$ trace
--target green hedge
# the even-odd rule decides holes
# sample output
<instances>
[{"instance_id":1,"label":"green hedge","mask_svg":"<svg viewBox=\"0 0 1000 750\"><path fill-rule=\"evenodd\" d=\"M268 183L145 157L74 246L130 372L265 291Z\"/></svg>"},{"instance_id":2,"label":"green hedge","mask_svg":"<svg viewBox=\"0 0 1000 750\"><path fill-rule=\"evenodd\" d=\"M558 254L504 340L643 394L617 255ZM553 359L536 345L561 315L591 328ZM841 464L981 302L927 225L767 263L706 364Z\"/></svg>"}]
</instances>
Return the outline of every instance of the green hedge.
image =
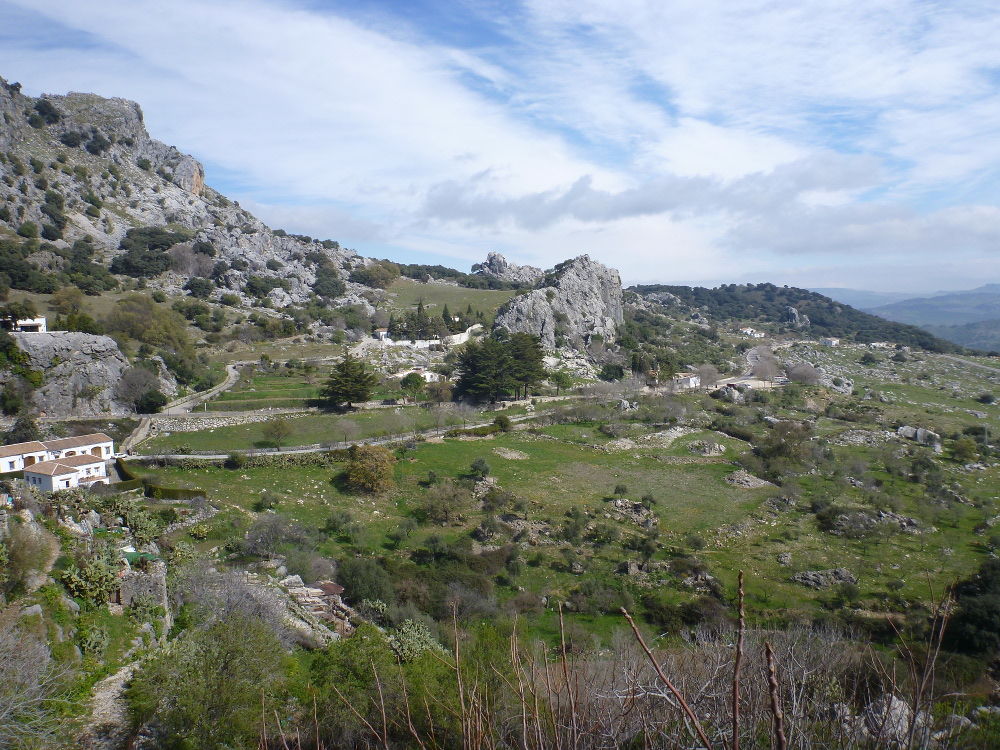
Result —
<instances>
[{"instance_id":1,"label":"green hedge","mask_svg":"<svg viewBox=\"0 0 1000 750\"><path fill-rule=\"evenodd\" d=\"M146 479L136 476L119 457L116 461L120 475L127 480L115 485L120 491L135 489L142 487L146 497L161 499L188 500L207 496L207 492L199 488L190 489L159 486Z\"/></svg>"},{"instance_id":2,"label":"green hedge","mask_svg":"<svg viewBox=\"0 0 1000 750\"><path fill-rule=\"evenodd\" d=\"M129 481L139 480L140 478L133 473L126 465L122 458L116 458L116 466L119 473L122 477Z\"/></svg>"},{"instance_id":3,"label":"green hedge","mask_svg":"<svg viewBox=\"0 0 1000 750\"><path fill-rule=\"evenodd\" d=\"M443 437L459 437L464 436L481 437L491 435L502 431L501 427L495 424L490 424L468 429L453 429L446 432Z\"/></svg>"}]
</instances>

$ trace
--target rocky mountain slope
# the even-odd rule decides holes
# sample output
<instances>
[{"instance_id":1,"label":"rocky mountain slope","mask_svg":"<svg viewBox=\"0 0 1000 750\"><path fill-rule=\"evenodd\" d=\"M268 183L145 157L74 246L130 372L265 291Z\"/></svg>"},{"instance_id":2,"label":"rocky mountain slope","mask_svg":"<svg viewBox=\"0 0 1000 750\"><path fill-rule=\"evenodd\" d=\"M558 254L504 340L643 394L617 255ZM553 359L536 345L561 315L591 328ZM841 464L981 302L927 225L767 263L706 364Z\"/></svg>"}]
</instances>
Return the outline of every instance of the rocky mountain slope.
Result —
<instances>
[{"instance_id":1,"label":"rocky mountain slope","mask_svg":"<svg viewBox=\"0 0 1000 750\"><path fill-rule=\"evenodd\" d=\"M490 252L485 263L474 265L472 269L475 274L495 278L502 281L520 284L534 285L544 277L545 273L542 269L528 265L520 265L510 262L501 254L494 252Z\"/></svg>"},{"instance_id":2,"label":"rocky mountain slope","mask_svg":"<svg viewBox=\"0 0 1000 750\"><path fill-rule=\"evenodd\" d=\"M756 322L770 324L776 332L793 331L811 337L830 336L863 342L886 341L941 352L956 351L959 347L915 326L892 322L807 290L790 287L782 287L766 284L728 284L713 288L661 285L640 285L629 288L644 298L662 304L676 315L695 315L718 323L737 322L745 323Z\"/></svg>"},{"instance_id":3,"label":"rocky mountain slope","mask_svg":"<svg viewBox=\"0 0 1000 750\"><path fill-rule=\"evenodd\" d=\"M19 85L0 80L0 237L29 244L27 261L45 270L57 270L66 264L52 251L67 250L77 240L89 236L98 250L95 260L107 267L113 258L127 251L122 244L128 230L143 227L167 227L179 231L182 242L170 249L170 268L152 283L168 290L181 287L191 277L211 277L216 285L211 298L236 293L248 305L257 297L267 297L275 307L308 301L320 267L332 268L347 284L344 301L366 304L360 295L366 288L346 280L352 270L371 262L331 241L321 242L273 231L255 217L205 184L204 168L197 160L148 136L139 104L122 99L107 99L91 94L45 95L36 99L21 94Z\"/></svg>"}]
</instances>

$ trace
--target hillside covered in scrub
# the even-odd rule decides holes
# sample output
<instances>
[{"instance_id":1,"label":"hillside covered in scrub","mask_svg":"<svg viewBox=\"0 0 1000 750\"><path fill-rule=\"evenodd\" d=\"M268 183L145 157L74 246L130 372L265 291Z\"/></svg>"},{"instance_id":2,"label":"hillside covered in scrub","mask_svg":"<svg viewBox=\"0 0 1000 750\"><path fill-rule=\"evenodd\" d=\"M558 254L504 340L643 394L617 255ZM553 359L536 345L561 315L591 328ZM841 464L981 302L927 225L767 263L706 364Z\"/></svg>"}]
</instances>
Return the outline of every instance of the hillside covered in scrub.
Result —
<instances>
[{"instance_id":1,"label":"hillside covered in scrub","mask_svg":"<svg viewBox=\"0 0 1000 750\"><path fill-rule=\"evenodd\" d=\"M638 285L630 288L644 298L656 295L668 303L672 302L686 306L718 321L742 321L748 323L768 323L776 326L776 331L792 331L816 337L840 337L864 343L886 341L938 352L955 352L961 350L960 346L939 338L917 326L895 323L807 290L765 283L761 284L727 284L714 288L661 285Z\"/></svg>"}]
</instances>

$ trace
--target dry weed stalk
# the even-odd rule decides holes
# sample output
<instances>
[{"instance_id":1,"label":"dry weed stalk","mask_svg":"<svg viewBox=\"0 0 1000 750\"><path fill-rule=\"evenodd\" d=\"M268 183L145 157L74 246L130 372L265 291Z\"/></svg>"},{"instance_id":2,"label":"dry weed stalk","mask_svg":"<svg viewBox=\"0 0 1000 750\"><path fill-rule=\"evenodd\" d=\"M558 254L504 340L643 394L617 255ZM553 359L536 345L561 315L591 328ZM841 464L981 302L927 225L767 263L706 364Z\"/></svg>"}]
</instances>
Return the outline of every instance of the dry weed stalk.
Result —
<instances>
[{"instance_id":1,"label":"dry weed stalk","mask_svg":"<svg viewBox=\"0 0 1000 750\"><path fill-rule=\"evenodd\" d=\"M411 693L400 664L397 668L403 698L398 708L388 709L380 675L374 675L377 692L367 716L334 686L338 698L369 733L364 747L417 747L426 750L460 747L464 750L599 750L627 745L646 748L769 748L780 750L889 747L912 749L928 746L930 732L916 719L919 711L926 717L935 700L935 670L952 602L949 596L934 609L931 635L923 652L900 637L899 654L910 669L906 686L882 660L875 658L875 684L869 693L863 681L853 694L845 691L849 676L864 671L866 652L856 641L834 632L792 628L781 631L747 629L742 572L738 590L738 617L734 643L725 643L718 633L697 632L692 646L654 653L630 614L622 609L632 633L616 637L616 656L575 660L568 645L564 615L560 607L558 654L546 655L543 650L524 648L514 627L509 639L509 663L486 665L486 675L469 667L456 614L453 610L454 645L450 659L441 658L455 676L455 705L441 696ZM904 739L888 739L885 716L880 727L872 725L872 706L905 694L913 714ZM447 712L455 721L454 732L435 724L432 706ZM417 727L411 710L421 704L426 715L423 730ZM317 750L322 749L313 703ZM867 707L865 714L855 714L850 706ZM284 746L285 735L278 723L278 734Z\"/></svg>"}]
</instances>

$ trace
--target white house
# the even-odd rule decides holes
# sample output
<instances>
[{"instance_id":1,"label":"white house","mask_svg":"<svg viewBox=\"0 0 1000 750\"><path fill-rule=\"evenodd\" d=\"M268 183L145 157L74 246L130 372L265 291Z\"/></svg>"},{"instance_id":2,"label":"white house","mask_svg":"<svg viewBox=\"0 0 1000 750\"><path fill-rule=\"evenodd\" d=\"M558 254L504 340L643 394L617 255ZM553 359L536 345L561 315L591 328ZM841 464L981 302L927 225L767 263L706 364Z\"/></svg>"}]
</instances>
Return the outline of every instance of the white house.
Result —
<instances>
[{"instance_id":1,"label":"white house","mask_svg":"<svg viewBox=\"0 0 1000 750\"><path fill-rule=\"evenodd\" d=\"M43 443L36 441L9 445L0 447L0 473L19 471L31 465L48 460L49 456Z\"/></svg>"},{"instance_id":2,"label":"white house","mask_svg":"<svg viewBox=\"0 0 1000 750\"><path fill-rule=\"evenodd\" d=\"M24 479L30 485L46 492L80 486L89 486L97 483L108 484L109 480L104 459L92 455L82 454L35 464L24 470Z\"/></svg>"},{"instance_id":3,"label":"white house","mask_svg":"<svg viewBox=\"0 0 1000 750\"><path fill-rule=\"evenodd\" d=\"M401 378L405 377L411 373L415 373L421 376L427 383L436 382L442 379L442 376L438 373L421 368L416 368L399 372L394 376Z\"/></svg>"},{"instance_id":4,"label":"white house","mask_svg":"<svg viewBox=\"0 0 1000 750\"><path fill-rule=\"evenodd\" d=\"M33 441L0 447L0 474L23 470L40 463L70 457L85 455L103 461L111 459L114 454L114 444L112 439L103 433L95 433L81 436L44 441Z\"/></svg>"},{"instance_id":5,"label":"white house","mask_svg":"<svg viewBox=\"0 0 1000 750\"><path fill-rule=\"evenodd\" d=\"M840 338L823 338L820 342L822 346L831 347L835 347L839 346L840 342Z\"/></svg>"},{"instance_id":6,"label":"white house","mask_svg":"<svg viewBox=\"0 0 1000 750\"><path fill-rule=\"evenodd\" d=\"M114 454L114 448L113 439L102 433L96 433L81 436L51 440L43 442L49 455L49 460L86 454L104 459L111 459Z\"/></svg>"},{"instance_id":7,"label":"white house","mask_svg":"<svg viewBox=\"0 0 1000 750\"><path fill-rule=\"evenodd\" d=\"M43 316L31 319L9 320L3 321L3 328L13 332L47 332L47 319Z\"/></svg>"},{"instance_id":8,"label":"white house","mask_svg":"<svg viewBox=\"0 0 1000 750\"><path fill-rule=\"evenodd\" d=\"M673 385L677 389L695 389L700 387L701 383L700 378L697 374L689 373L679 373L672 378Z\"/></svg>"}]
</instances>

